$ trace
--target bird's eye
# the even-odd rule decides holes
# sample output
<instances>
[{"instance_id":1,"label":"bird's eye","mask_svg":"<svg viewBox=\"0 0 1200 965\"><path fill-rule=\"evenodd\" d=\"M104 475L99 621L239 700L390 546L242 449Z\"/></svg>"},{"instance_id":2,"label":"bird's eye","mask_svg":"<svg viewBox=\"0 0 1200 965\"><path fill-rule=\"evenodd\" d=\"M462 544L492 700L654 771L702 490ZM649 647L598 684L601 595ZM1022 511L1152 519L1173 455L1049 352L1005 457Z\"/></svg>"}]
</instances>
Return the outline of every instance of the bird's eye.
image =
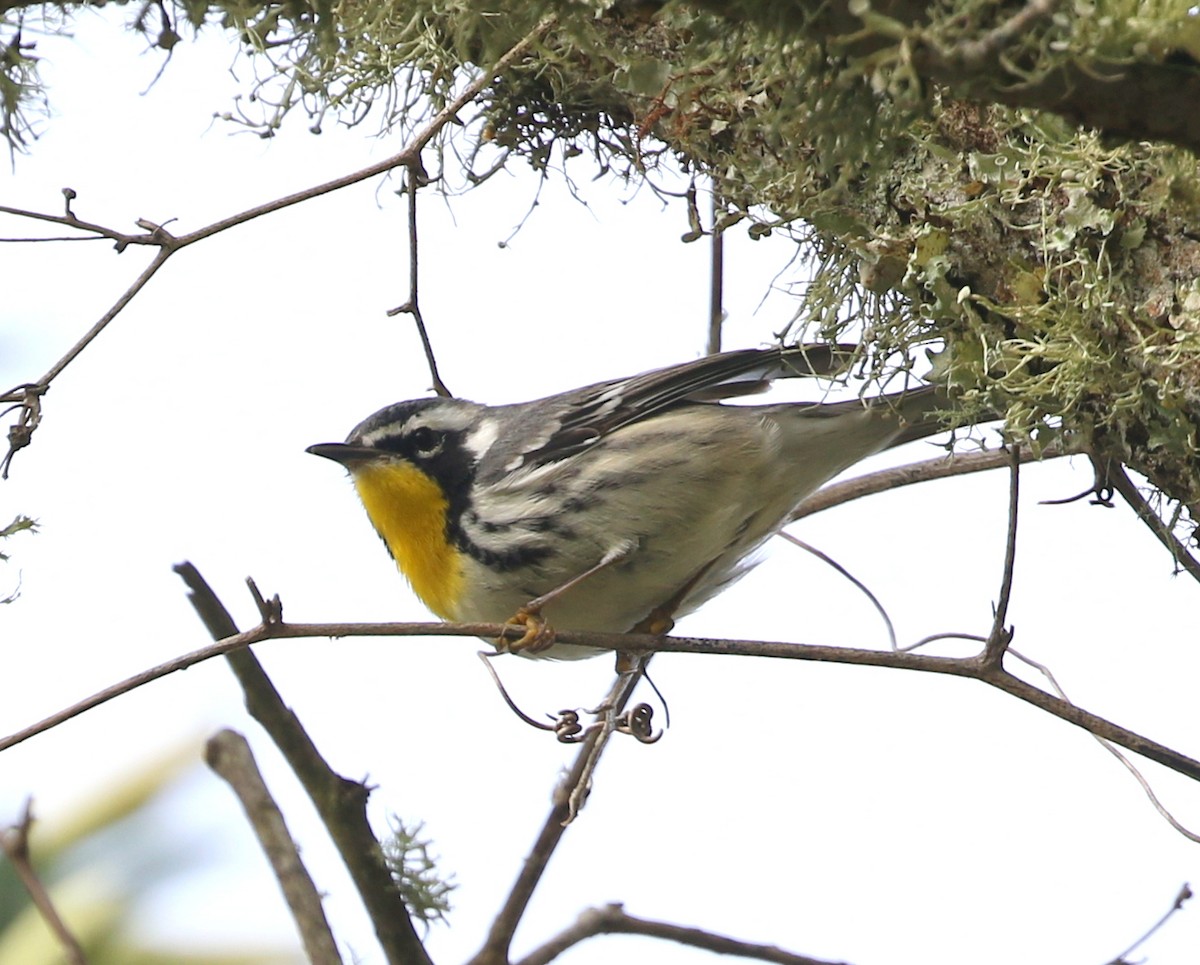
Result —
<instances>
[{"instance_id":1,"label":"bird's eye","mask_svg":"<svg viewBox=\"0 0 1200 965\"><path fill-rule=\"evenodd\" d=\"M410 441L417 451L428 453L437 449L441 441L439 433L427 427L418 427L410 435Z\"/></svg>"}]
</instances>

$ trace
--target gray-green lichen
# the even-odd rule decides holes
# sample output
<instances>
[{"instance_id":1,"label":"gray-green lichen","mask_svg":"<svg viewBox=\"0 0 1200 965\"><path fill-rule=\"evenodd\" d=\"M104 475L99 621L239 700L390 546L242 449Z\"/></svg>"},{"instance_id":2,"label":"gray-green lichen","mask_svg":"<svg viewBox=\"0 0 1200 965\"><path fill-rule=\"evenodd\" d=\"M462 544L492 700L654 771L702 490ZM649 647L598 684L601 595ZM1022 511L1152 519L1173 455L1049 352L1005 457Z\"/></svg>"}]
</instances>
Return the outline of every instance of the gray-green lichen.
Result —
<instances>
[{"instance_id":1,"label":"gray-green lichen","mask_svg":"<svg viewBox=\"0 0 1200 965\"><path fill-rule=\"evenodd\" d=\"M1200 16L1181 0L1076 0L1021 22L1030 5L986 2L747 2L694 7L648 3L386 2L242 3L170 8L191 24L215 20L240 33L260 79L253 105L242 103L229 114L269 134L292 111L306 112L315 130L332 118L406 134L447 101L467 75L492 62L549 13L557 17L519 64L496 79L441 157L477 180L494 164L521 157L540 169L588 162L626 178L640 178L665 161L712 182L728 224L744 221L751 233L787 232L804 246L815 274L798 306L792 336L865 337L879 379L935 346L938 373L960 387L964 401L1007 412L1012 430L1040 442L1064 430L1134 467L1195 514L1200 505L1200 271L1200 167L1185 149L1081 132L1067 118L1082 113L1113 131L1163 128L1177 142L1186 136L1192 108L1171 98L1172 88L1200 80ZM1099 83L1106 96L1084 109L1069 96L1085 83ZM1057 114L1014 105L1050 106Z\"/></svg>"}]
</instances>

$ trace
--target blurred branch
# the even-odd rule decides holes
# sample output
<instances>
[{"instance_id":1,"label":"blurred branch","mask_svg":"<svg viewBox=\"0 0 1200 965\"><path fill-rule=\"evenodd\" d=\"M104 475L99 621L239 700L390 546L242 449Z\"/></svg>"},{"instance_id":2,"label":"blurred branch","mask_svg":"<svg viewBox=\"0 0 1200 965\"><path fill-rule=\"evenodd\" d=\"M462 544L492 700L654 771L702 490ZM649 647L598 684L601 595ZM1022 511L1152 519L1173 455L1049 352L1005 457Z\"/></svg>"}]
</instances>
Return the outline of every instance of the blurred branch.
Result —
<instances>
[{"instance_id":1,"label":"blurred branch","mask_svg":"<svg viewBox=\"0 0 1200 965\"><path fill-rule=\"evenodd\" d=\"M628 916L619 902L602 907L586 909L572 926L519 961L514 965L546 965L573 945L592 937L604 934L633 934L666 940L723 955L731 955L785 965L833 965L827 961L787 952L775 946L746 942L698 929Z\"/></svg>"},{"instance_id":2,"label":"blurred branch","mask_svg":"<svg viewBox=\"0 0 1200 965\"><path fill-rule=\"evenodd\" d=\"M413 925L365 813L369 788L361 782L349 780L334 772L321 756L294 713L286 706L254 655L245 646L228 651L228 660L244 691L248 711L261 724L283 754L313 802L347 868L374 927L387 961L396 965L432 965ZM241 635L227 610L190 562L174 568L189 587L191 602L214 638ZM277 596L267 604L252 583L251 587L263 617L262 628L281 626L281 606Z\"/></svg>"},{"instance_id":3,"label":"blurred branch","mask_svg":"<svg viewBox=\"0 0 1200 965\"><path fill-rule=\"evenodd\" d=\"M84 951L56 910L47 891L33 868L29 850L29 832L33 822L31 800L27 799L19 823L0 832L0 848L8 859L37 909L62 947L66 958L70 965L86 965L87 960Z\"/></svg>"},{"instance_id":4,"label":"blurred branch","mask_svg":"<svg viewBox=\"0 0 1200 965\"><path fill-rule=\"evenodd\" d=\"M699 5L737 23L750 21L791 36L802 30L805 41L826 45L838 56L867 70L884 55L898 56L922 85L942 84L959 97L1057 113L1070 124L1098 129L1113 139L1136 142L1145 140L1170 143L1195 151L1200 148L1200 128L1189 108L1200 92L1200 76L1191 57L1159 55L1153 45L1143 42L1121 57L1103 49L1078 53L1032 75L1009 60L1011 46L1048 24L1053 28L1055 11L1068 26L1079 14L1058 0L1027 0L1016 12L976 37L946 41L944 20L960 28L963 21L919 0L877 0L866 6L850 0L800 0L787 4L757 3L734 4L703 0ZM1184 43L1168 40L1167 52Z\"/></svg>"},{"instance_id":5,"label":"blurred branch","mask_svg":"<svg viewBox=\"0 0 1200 965\"><path fill-rule=\"evenodd\" d=\"M281 812L264 782L247 741L241 734L225 728L209 739L205 748L205 760L209 767L227 782L236 794L274 872L299 931L307 960L316 965L339 965L342 961L322 905L321 897L304 865Z\"/></svg>"},{"instance_id":6,"label":"blurred branch","mask_svg":"<svg viewBox=\"0 0 1200 965\"><path fill-rule=\"evenodd\" d=\"M30 418L31 406L37 406L53 380L89 345L126 306L171 255L180 250L228 229L299 203L313 199L403 166L419 168L421 152L443 127L456 119L458 113L491 84L496 76L525 54L533 43L553 25L554 17L546 17L537 27L500 57L490 69L482 70L473 82L451 101L397 154L349 174L251 208L186 234L173 235L162 226L141 218L137 223L142 233L132 234L81 220L71 211L71 202L77 197L72 189L64 189L66 212L58 215L0 206L0 213L58 224L115 241L118 253L131 245L146 245L159 248L151 264L87 333L36 382L17 387L0 395L0 404L15 404L23 409L17 428L25 430L12 440L4 464L5 470L17 450L29 444L38 419Z\"/></svg>"}]
</instances>

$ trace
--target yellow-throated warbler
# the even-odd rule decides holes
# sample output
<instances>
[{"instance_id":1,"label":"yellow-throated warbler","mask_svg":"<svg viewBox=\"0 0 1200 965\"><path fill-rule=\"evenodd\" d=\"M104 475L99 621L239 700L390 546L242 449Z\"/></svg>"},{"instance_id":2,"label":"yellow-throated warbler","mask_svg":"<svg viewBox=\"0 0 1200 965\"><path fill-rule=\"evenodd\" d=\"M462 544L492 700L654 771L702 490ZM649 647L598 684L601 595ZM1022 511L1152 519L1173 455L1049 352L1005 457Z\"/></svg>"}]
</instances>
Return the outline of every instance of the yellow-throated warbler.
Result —
<instances>
[{"instance_id":1,"label":"yellow-throated warbler","mask_svg":"<svg viewBox=\"0 0 1200 965\"><path fill-rule=\"evenodd\" d=\"M729 585L747 568L746 557L783 526L798 503L852 464L883 449L938 432L934 411L948 404L939 390L927 387L868 400L823 404L720 405L718 401L762 390L776 377L823 374L838 367L835 349L801 347L730 352L517 404L490 407L451 397L398 402L369 416L343 442L314 445L306 451L334 460L347 468L372 523L419 598L442 619L463 622L537 621L524 641L534 653L550 645L540 618L554 628L622 632L635 628L660 632ZM550 657L576 657L598 652L559 644L548 648Z\"/></svg>"}]
</instances>

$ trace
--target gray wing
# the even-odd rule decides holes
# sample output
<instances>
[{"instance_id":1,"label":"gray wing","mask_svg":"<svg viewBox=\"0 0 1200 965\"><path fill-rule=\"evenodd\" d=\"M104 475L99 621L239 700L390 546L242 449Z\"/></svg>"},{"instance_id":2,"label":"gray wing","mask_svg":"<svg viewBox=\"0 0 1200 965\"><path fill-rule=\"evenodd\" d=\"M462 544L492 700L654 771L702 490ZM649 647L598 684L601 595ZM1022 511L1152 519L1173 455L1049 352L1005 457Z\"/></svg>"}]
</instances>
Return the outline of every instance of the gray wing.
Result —
<instances>
[{"instance_id":1,"label":"gray wing","mask_svg":"<svg viewBox=\"0 0 1200 965\"><path fill-rule=\"evenodd\" d=\"M713 402L764 391L775 378L831 374L845 367L853 347L837 345L816 345L787 348L742 350L703 357L693 361L565 392L522 407L522 418L539 419L541 425L514 425L513 438L525 439L526 447L503 464L506 471L552 462L582 451L616 430L684 403Z\"/></svg>"}]
</instances>

